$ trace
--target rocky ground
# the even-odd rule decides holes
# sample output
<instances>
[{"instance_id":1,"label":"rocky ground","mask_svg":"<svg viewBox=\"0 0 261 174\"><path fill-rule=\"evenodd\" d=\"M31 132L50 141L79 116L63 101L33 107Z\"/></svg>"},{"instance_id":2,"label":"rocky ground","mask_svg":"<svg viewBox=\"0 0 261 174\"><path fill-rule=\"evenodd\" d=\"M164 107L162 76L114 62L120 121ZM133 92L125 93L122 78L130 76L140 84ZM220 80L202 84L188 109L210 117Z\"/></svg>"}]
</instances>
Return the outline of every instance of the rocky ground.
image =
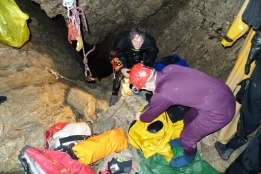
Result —
<instances>
[{"instance_id":1,"label":"rocky ground","mask_svg":"<svg viewBox=\"0 0 261 174\"><path fill-rule=\"evenodd\" d=\"M100 122L102 118L115 119L115 124L112 120L111 125L123 127L127 131L133 116L139 107L147 102L143 98L135 97L124 97L113 107L109 108L108 104L112 82L110 71L102 68L109 66L109 62L102 58L101 51L108 53L115 35L110 36L104 43L99 46L90 59L90 63L96 79L96 83L88 83L83 79L82 58L81 53L75 50L75 45L71 45L68 41L66 24L62 16L51 19L47 17L37 4L27 4L20 0L20 7L29 13L31 19L29 25L31 33L31 40L20 49L8 47L4 45L0 45L0 94L8 97L7 102L0 106L1 131L0 136L1 143L0 152L4 155L0 156L0 173L17 173L18 169L16 162L17 154L20 148L27 144L34 146L43 146L43 134L46 129L56 122L65 121L92 121L97 124L96 129L108 129L108 122ZM176 52L193 67L199 69L225 81L234 63L238 51L243 41L238 42L229 50L223 48L220 44L221 34L219 28L222 28L222 34L228 26L224 16L219 14L222 8L219 1L201 2L194 0L187 3L169 1L165 2L163 10L159 11L159 16L153 16L146 22L141 23L158 41L160 49L160 57ZM206 137L198 144L201 157L222 173L244 148L237 150L228 161L221 160L213 145L217 138L217 132ZM134 153L133 148L125 153L131 153L138 162L138 158ZM228 6L233 6L233 1L221 1ZM61 76L46 70L47 66ZM211 7L216 5L215 13L211 13ZM240 3L235 3L233 7L239 9ZM179 5L180 13L172 6ZM233 16L224 11L231 20ZM194 17L191 23L188 22L189 17ZM162 25L159 21L168 21ZM190 13L192 8L194 13Z\"/></svg>"}]
</instances>

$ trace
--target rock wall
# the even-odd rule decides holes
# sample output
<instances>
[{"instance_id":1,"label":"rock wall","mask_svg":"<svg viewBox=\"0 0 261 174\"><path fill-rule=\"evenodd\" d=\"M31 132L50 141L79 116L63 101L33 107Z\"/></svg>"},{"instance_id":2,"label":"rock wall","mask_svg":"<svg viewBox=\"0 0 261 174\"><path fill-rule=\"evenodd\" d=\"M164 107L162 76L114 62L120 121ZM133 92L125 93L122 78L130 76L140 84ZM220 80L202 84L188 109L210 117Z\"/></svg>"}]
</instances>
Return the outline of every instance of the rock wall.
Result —
<instances>
[{"instance_id":1,"label":"rock wall","mask_svg":"<svg viewBox=\"0 0 261 174\"><path fill-rule=\"evenodd\" d=\"M100 43L111 33L118 28L124 26L131 24L137 24L143 19L155 13L163 4L164 0L153 0L155 1L147 0L132 1L124 0L119 1L115 0L111 1L105 0L98 0L94 1L90 0L80 0L77 1L81 11L86 15L88 23L90 35L86 32L84 36L87 43L91 44L91 45L95 44ZM50 18L54 17L59 14L62 14L67 19L67 9L62 4L62 0L49 0L45 1L37 0L32 1L37 2Z\"/></svg>"},{"instance_id":2,"label":"rock wall","mask_svg":"<svg viewBox=\"0 0 261 174\"><path fill-rule=\"evenodd\" d=\"M165 0L149 1L151 0L127 1L109 1L105 0L95 1L83 1L79 0L78 5L87 17L90 33L84 33L84 40L91 45L98 44L101 48L101 52L99 56L107 59L115 38L120 31L128 29L134 25L142 25L150 34L154 36L157 41L160 52L157 59L175 53L179 54L183 58L193 67L204 71L220 79L225 80L234 64L237 55L243 41L239 40L231 49L226 49L219 43L241 7L244 1L223 0L219 1L212 0L208 1L206 0L202 1L190 0L185 1ZM35 0L46 13L50 17L54 17L60 14L67 20L67 12L61 1L55 1L49 0L45 1ZM100 64L105 63L102 60Z\"/></svg>"},{"instance_id":3,"label":"rock wall","mask_svg":"<svg viewBox=\"0 0 261 174\"><path fill-rule=\"evenodd\" d=\"M82 54L75 50L75 45L69 43L67 39L67 11L60 0L36 0L32 1L24 0L16 1L21 9L30 15L29 25L31 33L30 41L21 48L17 49L6 46L0 44L0 94L8 97L7 101L0 105L0 138L1 142L0 149L1 154L0 161L0 173L17 173L22 172L16 162L19 150L26 144L39 147L44 145L44 131L55 123L66 121L72 122L79 121L91 121L98 124L104 119L115 119L115 124L112 120L112 126L122 126L126 131L137 109L146 103L144 99L137 97L123 97L113 108L107 108L111 90L112 76L98 80L95 84L86 83L82 79ZM238 52L244 39L239 40L232 48L225 49L221 46L220 41L243 3L243 0L238 1L226 0L217 1L213 0L205 0L201 1L193 0L182 1L168 0L156 0L120 1L97 0L93 1L79 0L78 4L87 17L90 30L90 34L84 33L85 43L98 45L97 54L101 57L107 58L115 38L120 31L127 29L134 25L141 25L152 35L156 38L160 52L158 58L171 54L176 53L188 62L190 66L201 70L225 81L235 61ZM201 141L199 147L202 156L216 168L222 172L237 155L232 156L229 162L221 161L214 149L215 133ZM98 126L94 128L99 132L110 128L110 126ZM100 65L105 63L101 60ZM48 72L46 67L50 68Z\"/></svg>"},{"instance_id":4,"label":"rock wall","mask_svg":"<svg viewBox=\"0 0 261 174\"><path fill-rule=\"evenodd\" d=\"M224 48L220 43L228 28L236 16L244 1L236 1L226 0L217 1L213 0L203 1L197 1L193 0L188 2L178 1L180 3L178 8L174 7L175 3L174 0L165 4L164 8L151 19L149 23L145 22L144 23L149 32L153 34L158 42L158 44L160 51L158 58L171 54L176 53L186 60L191 67L201 70L209 74L225 81L228 76L230 71L234 64L238 51L242 45L243 39L242 39L231 48ZM164 22L160 22L161 18L165 18Z\"/></svg>"},{"instance_id":5,"label":"rock wall","mask_svg":"<svg viewBox=\"0 0 261 174\"><path fill-rule=\"evenodd\" d=\"M0 44L0 96L7 96L7 101L0 105L0 142L1 140L0 149L1 154L0 161L0 173L22 173L21 169L17 163L17 159L20 149L26 145L37 147L44 147L45 143L45 131L50 128L53 124L60 122L93 121L100 117L102 111L108 108L108 102L109 94L104 86L111 81L105 79L94 84L87 84L79 80L82 76L83 71L79 63L78 59L82 59L80 53L67 41L67 29L64 20L58 18L51 20L45 14L36 4L19 1L19 5L28 13L30 17L29 26L31 34L30 41L19 49ZM88 107L77 107L77 103L82 103L88 105ZM81 94L81 98L78 97L76 102L76 97Z\"/></svg>"}]
</instances>

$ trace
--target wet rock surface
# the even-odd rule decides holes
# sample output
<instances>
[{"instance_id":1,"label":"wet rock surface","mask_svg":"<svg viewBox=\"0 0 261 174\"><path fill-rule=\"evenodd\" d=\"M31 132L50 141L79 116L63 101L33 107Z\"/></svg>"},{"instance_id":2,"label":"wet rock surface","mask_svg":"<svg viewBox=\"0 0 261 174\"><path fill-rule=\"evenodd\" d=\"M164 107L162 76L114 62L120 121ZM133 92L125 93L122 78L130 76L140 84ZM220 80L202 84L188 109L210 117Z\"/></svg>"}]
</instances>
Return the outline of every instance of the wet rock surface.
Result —
<instances>
[{"instance_id":1,"label":"wet rock surface","mask_svg":"<svg viewBox=\"0 0 261 174\"><path fill-rule=\"evenodd\" d=\"M121 127L127 132L135 114L139 107L147 103L143 97L133 96L120 96L119 102L109 109L108 103L111 92L112 82L112 75L106 71L102 73L105 62L102 58L107 59L109 53L117 33L135 24L141 25L156 38L160 52L158 58L171 54L176 53L188 62L191 67L201 70L224 81L227 77L235 62L236 57L244 39L237 41L233 47L224 49L219 42L241 6L243 1L234 1L230 0L224 1L198 1L194 0L184 1L137 1L133 3L122 1L78 1L89 17L89 24L93 33L85 38L91 44L95 43L99 46L90 61L95 67L91 67L96 74L96 83L88 83L83 79L82 58L81 52L77 52L74 45L69 43L67 39L66 16L66 9L61 5L61 1L45 0L47 1L34 0L35 4L25 0L19 0L18 4L24 12L28 13L30 17L29 27L31 32L31 40L19 49L0 45L0 95L7 96L7 101L0 105L0 138L1 142L0 149L1 154L0 173L22 173L16 162L19 150L27 144L33 146L40 147L44 146L44 132L55 123L66 121L70 122L83 121L92 121L95 132L101 132L113 127ZM245 146L236 151L228 161L222 161L213 145L217 138L217 132L206 137L197 144L201 157L222 173L244 148ZM130 147L122 153L126 159L132 159L135 163L136 168L139 168L139 160L135 150ZM110 159L111 155L93 166L98 172Z\"/></svg>"}]
</instances>

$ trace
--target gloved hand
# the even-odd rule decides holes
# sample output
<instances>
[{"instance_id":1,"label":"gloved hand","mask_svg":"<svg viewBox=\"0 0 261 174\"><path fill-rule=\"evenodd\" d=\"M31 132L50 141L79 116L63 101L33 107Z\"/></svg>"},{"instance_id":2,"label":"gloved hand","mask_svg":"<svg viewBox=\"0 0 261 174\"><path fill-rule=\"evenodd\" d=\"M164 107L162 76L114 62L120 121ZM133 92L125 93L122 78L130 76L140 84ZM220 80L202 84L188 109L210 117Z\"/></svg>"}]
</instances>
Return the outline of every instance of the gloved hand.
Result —
<instances>
[{"instance_id":1,"label":"gloved hand","mask_svg":"<svg viewBox=\"0 0 261 174\"><path fill-rule=\"evenodd\" d=\"M122 68L121 71L124 76L128 78L129 78L129 73L130 69L126 68Z\"/></svg>"},{"instance_id":2,"label":"gloved hand","mask_svg":"<svg viewBox=\"0 0 261 174\"><path fill-rule=\"evenodd\" d=\"M250 52L248 56L248 59L245 65L245 74L248 75L249 73L252 62L258 58L256 57L259 57L261 53L261 32L257 31L252 40L252 44Z\"/></svg>"}]
</instances>

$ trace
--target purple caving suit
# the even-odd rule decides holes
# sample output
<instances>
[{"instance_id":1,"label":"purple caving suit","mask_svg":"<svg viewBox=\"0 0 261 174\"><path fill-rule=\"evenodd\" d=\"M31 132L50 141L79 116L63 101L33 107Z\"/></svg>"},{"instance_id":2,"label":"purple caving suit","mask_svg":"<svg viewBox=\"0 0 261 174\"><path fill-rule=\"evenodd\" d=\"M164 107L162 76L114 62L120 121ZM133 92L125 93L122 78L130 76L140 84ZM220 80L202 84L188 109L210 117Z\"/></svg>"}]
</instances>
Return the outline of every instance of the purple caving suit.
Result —
<instances>
[{"instance_id":1,"label":"purple caving suit","mask_svg":"<svg viewBox=\"0 0 261 174\"><path fill-rule=\"evenodd\" d=\"M151 122L163 112L171 106L174 105L180 105L192 107L184 117L184 122L185 126L180 137L180 141L184 148L184 154L191 156L195 155L197 151L197 142L206 136L218 130L228 124L234 116L236 103L235 98L231 90L225 83L202 72L188 67L184 67L177 65L169 65L161 71L157 71L156 80L156 89L150 101L149 106L145 112L140 115L140 120L143 122Z\"/></svg>"}]
</instances>

